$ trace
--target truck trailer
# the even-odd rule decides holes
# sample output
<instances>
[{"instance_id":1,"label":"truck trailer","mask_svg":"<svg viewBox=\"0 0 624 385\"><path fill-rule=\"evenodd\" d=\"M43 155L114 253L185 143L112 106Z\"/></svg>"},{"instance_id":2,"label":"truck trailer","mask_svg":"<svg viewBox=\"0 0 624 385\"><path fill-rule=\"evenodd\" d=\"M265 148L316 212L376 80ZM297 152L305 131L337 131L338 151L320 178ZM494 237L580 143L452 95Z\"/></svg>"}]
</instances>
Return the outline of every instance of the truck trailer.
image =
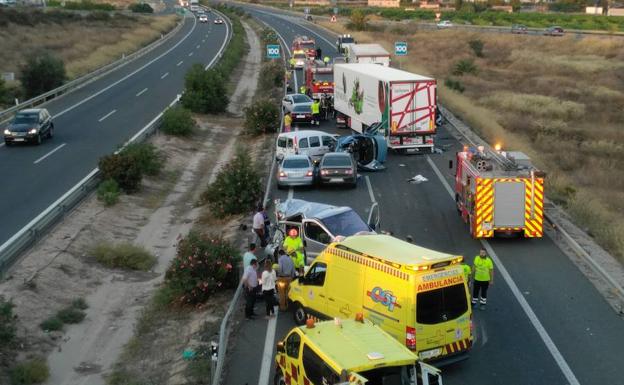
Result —
<instances>
[{"instance_id":1,"label":"truck trailer","mask_svg":"<svg viewBox=\"0 0 624 385\"><path fill-rule=\"evenodd\" d=\"M543 236L544 185L545 173L534 167L527 156L521 152L509 152L497 150L488 150L483 146L474 147L464 146L463 150L457 153L455 180L455 196L458 212L468 224L472 237L476 239L493 237L497 234L510 234L517 233L529 238L538 238Z\"/></svg>"},{"instance_id":2,"label":"truck trailer","mask_svg":"<svg viewBox=\"0 0 624 385\"><path fill-rule=\"evenodd\" d=\"M356 63L367 64L365 63L379 64L388 67L390 64L390 55L380 44L361 44L349 43L351 44L343 43L341 46L348 63Z\"/></svg>"},{"instance_id":3,"label":"truck trailer","mask_svg":"<svg viewBox=\"0 0 624 385\"><path fill-rule=\"evenodd\" d=\"M337 113L337 124L343 122L347 127L359 133L381 134L385 137L389 148L402 151L427 149L432 152L434 145L436 105L436 80L431 78L388 67L371 64L335 64L334 69L334 107Z\"/></svg>"}]
</instances>

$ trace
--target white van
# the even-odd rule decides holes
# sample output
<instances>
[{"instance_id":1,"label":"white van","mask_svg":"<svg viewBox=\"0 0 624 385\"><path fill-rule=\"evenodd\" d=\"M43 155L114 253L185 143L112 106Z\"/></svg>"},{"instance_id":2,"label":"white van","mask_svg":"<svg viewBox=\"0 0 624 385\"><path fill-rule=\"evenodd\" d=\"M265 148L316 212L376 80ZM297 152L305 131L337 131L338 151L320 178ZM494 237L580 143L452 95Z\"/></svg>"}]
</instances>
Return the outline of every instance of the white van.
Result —
<instances>
[{"instance_id":1,"label":"white van","mask_svg":"<svg viewBox=\"0 0 624 385\"><path fill-rule=\"evenodd\" d=\"M335 150L337 141L334 135L321 131L307 130L297 131L282 133L278 136L276 146L276 159L280 162L286 155L295 154L307 155L314 160L320 159L324 154Z\"/></svg>"}]
</instances>

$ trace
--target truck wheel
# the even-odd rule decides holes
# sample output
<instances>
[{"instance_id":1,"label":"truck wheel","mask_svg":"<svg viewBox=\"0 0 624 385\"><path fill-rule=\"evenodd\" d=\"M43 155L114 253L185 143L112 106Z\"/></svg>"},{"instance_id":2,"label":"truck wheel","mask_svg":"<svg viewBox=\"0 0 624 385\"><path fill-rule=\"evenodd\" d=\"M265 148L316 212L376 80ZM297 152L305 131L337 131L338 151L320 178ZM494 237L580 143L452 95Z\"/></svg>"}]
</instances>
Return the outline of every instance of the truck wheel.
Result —
<instances>
[{"instance_id":1,"label":"truck wheel","mask_svg":"<svg viewBox=\"0 0 624 385\"><path fill-rule=\"evenodd\" d=\"M307 314L304 308L300 303L296 302L294 305L294 310L295 308L293 315L294 321L296 324L300 326L305 324L307 319Z\"/></svg>"},{"instance_id":2,"label":"truck wheel","mask_svg":"<svg viewBox=\"0 0 624 385\"><path fill-rule=\"evenodd\" d=\"M274 377L274 385L286 385L286 382L283 374L281 370L282 369L277 369L277 370Z\"/></svg>"}]
</instances>

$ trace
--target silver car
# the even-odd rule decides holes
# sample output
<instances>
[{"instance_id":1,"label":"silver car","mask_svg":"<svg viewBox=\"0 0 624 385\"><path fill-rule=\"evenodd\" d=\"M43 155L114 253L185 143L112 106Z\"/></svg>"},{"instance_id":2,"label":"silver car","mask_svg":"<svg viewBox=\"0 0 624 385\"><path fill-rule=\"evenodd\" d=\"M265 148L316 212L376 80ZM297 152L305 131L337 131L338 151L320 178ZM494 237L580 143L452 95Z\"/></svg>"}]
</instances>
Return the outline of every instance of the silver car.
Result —
<instances>
[{"instance_id":1,"label":"silver car","mask_svg":"<svg viewBox=\"0 0 624 385\"><path fill-rule=\"evenodd\" d=\"M282 101L282 107L285 112L293 112L294 107L298 105L312 105L313 101L311 98L303 94L295 93L293 94L289 94L284 97Z\"/></svg>"},{"instance_id":2,"label":"silver car","mask_svg":"<svg viewBox=\"0 0 624 385\"><path fill-rule=\"evenodd\" d=\"M314 171L315 167L313 161L306 155L286 155L278 168L277 177L277 186L279 190L287 186L311 186L314 182Z\"/></svg>"}]
</instances>

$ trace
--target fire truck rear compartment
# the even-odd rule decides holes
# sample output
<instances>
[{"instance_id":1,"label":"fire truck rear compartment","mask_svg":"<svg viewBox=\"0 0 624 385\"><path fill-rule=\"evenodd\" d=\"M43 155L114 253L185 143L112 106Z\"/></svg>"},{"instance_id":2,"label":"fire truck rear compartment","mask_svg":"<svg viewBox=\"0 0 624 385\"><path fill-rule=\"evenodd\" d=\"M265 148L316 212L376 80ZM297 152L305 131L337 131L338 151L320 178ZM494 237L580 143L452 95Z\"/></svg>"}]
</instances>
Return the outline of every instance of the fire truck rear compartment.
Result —
<instances>
[{"instance_id":1,"label":"fire truck rear compartment","mask_svg":"<svg viewBox=\"0 0 624 385\"><path fill-rule=\"evenodd\" d=\"M494 228L515 228L524 227L525 221L525 184L522 182L498 181L494 183Z\"/></svg>"}]
</instances>

